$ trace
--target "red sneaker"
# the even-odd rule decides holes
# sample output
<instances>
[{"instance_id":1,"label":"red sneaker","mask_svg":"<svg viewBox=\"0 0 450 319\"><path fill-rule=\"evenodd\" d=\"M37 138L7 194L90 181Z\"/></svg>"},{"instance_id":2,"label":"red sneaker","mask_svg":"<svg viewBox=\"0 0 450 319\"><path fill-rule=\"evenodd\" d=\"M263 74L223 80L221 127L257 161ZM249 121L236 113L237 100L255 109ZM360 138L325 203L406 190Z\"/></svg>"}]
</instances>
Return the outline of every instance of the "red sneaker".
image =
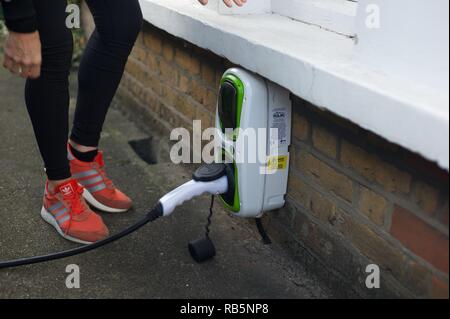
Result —
<instances>
[{"instance_id":1,"label":"red sneaker","mask_svg":"<svg viewBox=\"0 0 450 319\"><path fill-rule=\"evenodd\" d=\"M74 179L85 188L83 195L86 201L92 206L100 211L112 213L118 213L125 212L131 209L132 205L131 199L114 186L113 182L107 177L104 167L103 153L99 151L97 156L94 161L89 163L80 161L75 158L69 149L68 157L70 162L71 171Z\"/></svg>"},{"instance_id":2,"label":"red sneaker","mask_svg":"<svg viewBox=\"0 0 450 319\"><path fill-rule=\"evenodd\" d=\"M82 197L83 189L75 180L58 185L54 193L49 192L48 183L46 184L43 207L41 211L41 215L44 220L55 228L60 235L66 239L77 243L88 244L104 239L109 236L109 231L103 222L102 218L89 209L85 201Z\"/></svg>"}]
</instances>

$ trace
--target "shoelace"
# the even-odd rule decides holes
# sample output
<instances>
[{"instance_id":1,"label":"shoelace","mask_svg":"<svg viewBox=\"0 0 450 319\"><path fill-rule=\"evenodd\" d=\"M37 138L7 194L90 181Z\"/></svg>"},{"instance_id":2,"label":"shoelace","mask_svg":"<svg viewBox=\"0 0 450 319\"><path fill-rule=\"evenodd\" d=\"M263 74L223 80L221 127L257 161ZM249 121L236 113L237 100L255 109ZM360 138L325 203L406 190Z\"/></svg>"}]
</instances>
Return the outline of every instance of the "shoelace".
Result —
<instances>
[{"instance_id":1,"label":"shoelace","mask_svg":"<svg viewBox=\"0 0 450 319\"><path fill-rule=\"evenodd\" d=\"M69 220L69 224L66 230L65 231L66 236L71 228L73 217L82 214L85 210L86 208L82 201L82 196L84 189L81 185L76 185L76 188L71 196L64 196L63 200L66 205L69 209L69 214L70 218Z\"/></svg>"},{"instance_id":2,"label":"shoelace","mask_svg":"<svg viewBox=\"0 0 450 319\"><path fill-rule=\"evenodd\" d=\"M76 216L82 214L85 210L86 209L82 201L82 196L84 189L82 186L77 185L77 186L72 195L68 196L64 196L64 201L66 205L70 208L70 212L71 218L73 214L74 215Z\"/></svg>"}]
</instances>

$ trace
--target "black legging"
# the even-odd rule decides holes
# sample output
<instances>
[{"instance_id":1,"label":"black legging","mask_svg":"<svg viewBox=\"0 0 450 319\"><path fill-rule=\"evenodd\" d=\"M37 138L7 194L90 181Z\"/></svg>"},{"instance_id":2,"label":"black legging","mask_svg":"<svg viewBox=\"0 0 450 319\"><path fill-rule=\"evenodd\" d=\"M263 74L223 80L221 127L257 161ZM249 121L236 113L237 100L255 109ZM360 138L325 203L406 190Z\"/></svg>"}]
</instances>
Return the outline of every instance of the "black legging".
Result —
<instances>
[{"instance_id":1,"label":"black legging","mask_svg":"<svg viewBox=\"0 0 450 319\"><path fill-rule=\"evenodd\" d=\"M96 28L88 43L81 61L78 79L79 83L77 104L71 138L74 142L86 146L97 147L107 111L121 79L125 65L142 25L142 15L138 0L86 0L94 17ZM69 88L68 76L70 71L73 48L73 40L71 30L66 27L66 0L34 0L42 46L42 54L43 60L40 79L27 81L25 90L26 102L38 144L44 161L47 175L50 180L61 180L71 177L67 154L68 128Z\"/></svg>"}]
</instances>

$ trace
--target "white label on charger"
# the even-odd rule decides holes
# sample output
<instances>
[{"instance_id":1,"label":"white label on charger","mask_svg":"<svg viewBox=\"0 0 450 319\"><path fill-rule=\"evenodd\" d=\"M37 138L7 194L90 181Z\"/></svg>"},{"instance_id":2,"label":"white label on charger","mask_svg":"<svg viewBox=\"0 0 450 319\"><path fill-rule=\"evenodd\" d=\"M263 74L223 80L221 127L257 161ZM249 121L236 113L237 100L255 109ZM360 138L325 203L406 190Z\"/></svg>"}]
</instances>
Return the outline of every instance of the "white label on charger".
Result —
<instances>
[{"instance_id":1,"label":"white label on charger","mask_svg":"<svg viewBox=\"0 0 450 319\"><path fill-rule=\"evenodd\" d=\"M284 108L280 108L272 111L272 118L271 129L275 129L278 133L276 138L279 146L286 145L288 141L288 137L287 136L288 132L287 127L288 114L286 110ZM275 136L271 135L271 143L273 146L274 142Z\"/></svg>"}]
</instances>

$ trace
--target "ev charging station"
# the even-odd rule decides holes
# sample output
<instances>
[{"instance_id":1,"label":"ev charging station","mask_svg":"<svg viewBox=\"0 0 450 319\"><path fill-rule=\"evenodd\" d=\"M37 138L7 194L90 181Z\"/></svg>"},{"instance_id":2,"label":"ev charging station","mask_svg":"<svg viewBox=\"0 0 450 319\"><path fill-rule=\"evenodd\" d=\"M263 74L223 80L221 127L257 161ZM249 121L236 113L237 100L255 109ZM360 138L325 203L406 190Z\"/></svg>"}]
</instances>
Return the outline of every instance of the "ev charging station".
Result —
<instances>
[{"instance_id":1,"label":"ev charging station","mask_svg":"<svg viewBox=\"0 0 450 319\"><path fill-rule=\"evenodd\" d=\"M173 213L176 207L193 198L205 194L218 195L225 208L235 216L258 219L266 212L280 208L285 205L289 167L289 146L291 142L291 115L292 111L289 92L259 76L238 68L233 68L225 72L221 81L217 106L216 119L220 153L216 163L202 166L193 175L192 180L178 187L161 198L156 206L147 212L143 218L124 230L101 241L69 250L47 255L1 262L0 269L44 262L69 257L90 251L118 240L132 233L149 223ZM198 262L205 261L215 256L216 252L214 245L209 236L209 229L212 213L211 205L205 237L189 243L189 250L193 258ZM247 144L245 140L251 130L258 133L255 145ZM255 154L241 154L244 152L256 152L263 156L257 156L255 161L248 160Z\"/></svg>"},{"instance_id":2,"label":"ev charging station","mask_svg":"<svg viewBox=\"0 0 450 319\"><path fill-rule=\"evenodd\" d=\"M238 68L234 68L225 72L221 80L216 117L216 126L222 148L222 157L232 163L227 165L232 170L234 192L220 195L225 207L231 211L237 216L258 218L265 212L281 208L285 203L285 196L287 189L289 166L289 147L291 143L291 116L292 108L289 93L285 90L261 77ZM257 138L253 140L253 145L249 145L247 132L254 132ZM250 161L250 157L256 158L256 162ZM253 152L258 154L248 154Z\"/></svg>"}]
</instances>

